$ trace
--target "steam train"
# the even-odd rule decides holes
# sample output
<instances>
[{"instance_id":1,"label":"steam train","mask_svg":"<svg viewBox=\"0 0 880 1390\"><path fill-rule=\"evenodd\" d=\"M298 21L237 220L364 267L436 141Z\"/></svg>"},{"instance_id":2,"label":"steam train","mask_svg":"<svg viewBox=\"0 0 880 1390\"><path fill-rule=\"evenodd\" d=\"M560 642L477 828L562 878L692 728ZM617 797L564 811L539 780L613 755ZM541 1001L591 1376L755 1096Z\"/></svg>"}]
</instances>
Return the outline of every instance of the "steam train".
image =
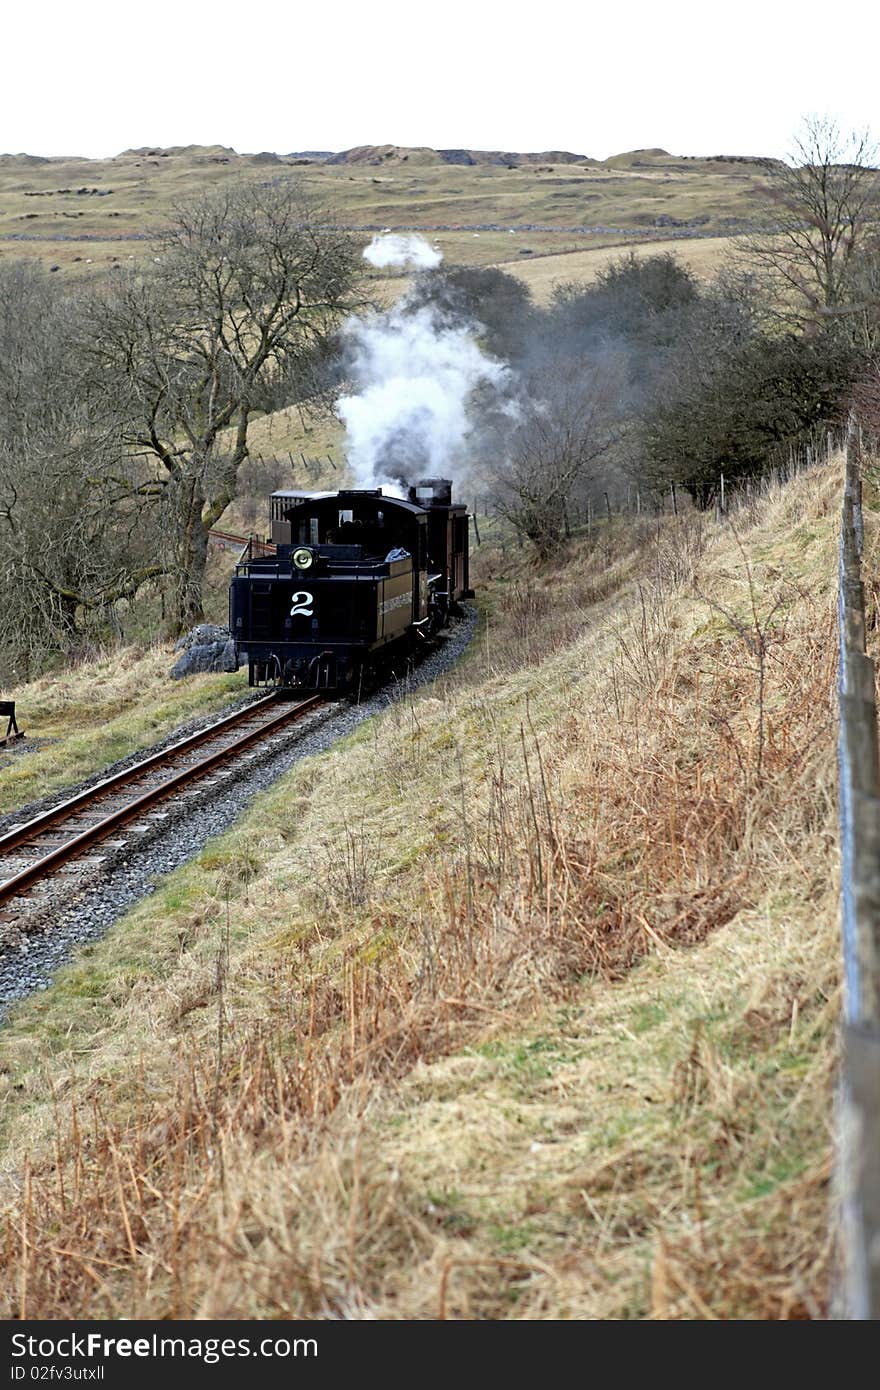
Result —
<instances>
[{"instance_id":1,"label":"steam train","mask_svg":"<svg viewBox=\"0 0 880 1390\"><path fill-rule=\"evenodd\" d=\"M348 693L371 683L400 656L405 656L449 621L462 599L473 596L469 584L469 519L466 506L452 503L450 480L430 477L410 487L407 499L384 495L381 488L306 495L277 491L270 499L271 533L275 554L259 554L250 546L236 566L230 589L230 624L239 664L248 663L250 686L267 685L296 690L322 690Z\"/></svg>"}]
</instances>

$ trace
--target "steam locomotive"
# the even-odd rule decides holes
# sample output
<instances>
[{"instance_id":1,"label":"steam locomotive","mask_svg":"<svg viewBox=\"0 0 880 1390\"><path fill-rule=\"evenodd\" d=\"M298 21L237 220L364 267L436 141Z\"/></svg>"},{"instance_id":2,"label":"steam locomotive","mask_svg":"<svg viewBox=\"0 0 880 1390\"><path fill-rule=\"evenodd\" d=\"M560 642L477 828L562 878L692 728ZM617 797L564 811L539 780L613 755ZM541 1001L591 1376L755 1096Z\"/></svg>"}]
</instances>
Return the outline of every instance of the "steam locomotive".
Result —
<instances>
[{"instance_id":1,"label":"steam locomotive","mask_svg":"<svg viewBox=\"0 0 880 1390\"><path fill-rule=\"evenodd\" d=\"M473 596L469 584L469 517L465 505L452 503L450 480L430 477L410 487L407 499L384 495L382 488L304 495L282 491L272 493L270 504L271 533L275 554L260 554L250 546L236 566L230 589L230 624L239 663L248 662L250 686L268 685L297 690L322 690L348 693L379 677L388 666L449 622L461 599Z\"/></svg>"}]
</instances>

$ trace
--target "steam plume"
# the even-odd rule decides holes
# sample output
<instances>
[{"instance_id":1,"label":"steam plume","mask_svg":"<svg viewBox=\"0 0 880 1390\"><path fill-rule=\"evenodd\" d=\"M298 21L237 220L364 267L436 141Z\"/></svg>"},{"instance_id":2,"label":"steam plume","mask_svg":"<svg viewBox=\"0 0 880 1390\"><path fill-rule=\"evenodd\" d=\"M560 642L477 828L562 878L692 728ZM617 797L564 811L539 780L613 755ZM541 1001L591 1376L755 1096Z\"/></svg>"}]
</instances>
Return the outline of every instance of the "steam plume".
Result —
<instances>
[{"instance_id":1,"label":"steam plume","mask_svg":"<svg viewBox=\"0 0 880 1390\"><path fill-rule=\"evenodd\" d=\"M423 238L415 235L389 234L374 237L362 254L376 268L386 268L391 266L421 270L435 269L442 262L442 253L428 244Z\"/></svg>"},{"instance_id":2,"label":"steam plume","mask_svg":"<svg viewBox=\"0 0 880 1390\"><path fill-rule=\"evenodd\" d=\"M432 304L410 311L405 300L387 312L367 319L350 319L345 329L350 356L350 375L358 391L340 398L336 408L346 427L348 457L359 487L383 486L396 493L401 485L427 475L461 476L467 469L467 443L472 425L469 409L475 388L482 386L502 387L510 369L483 353L468 326L445 319Z\"/></svg>"}]
</instances>

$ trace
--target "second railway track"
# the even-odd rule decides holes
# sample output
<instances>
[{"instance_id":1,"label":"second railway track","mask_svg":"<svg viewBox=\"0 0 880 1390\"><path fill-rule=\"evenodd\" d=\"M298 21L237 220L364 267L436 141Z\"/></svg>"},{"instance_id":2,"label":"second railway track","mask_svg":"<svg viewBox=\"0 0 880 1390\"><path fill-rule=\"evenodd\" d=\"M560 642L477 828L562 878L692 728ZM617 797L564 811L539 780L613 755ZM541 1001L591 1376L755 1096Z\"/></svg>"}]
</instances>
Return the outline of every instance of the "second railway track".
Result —
<instances>
[{"instance_id":1,"label":"second railway track","mask_svg":"<svg viewBox=\"0 0 880 1390\"><path fill-rule=\"evenodd\" d=\"M257 748L283 729L326 702L318 695L291 704L271 695L229 715L52 806L40 814L0 835L0 923L18 920L34 890L75 859L98 847L124 826L144 820L183 789Z\"/></svg>"}]
</instances>

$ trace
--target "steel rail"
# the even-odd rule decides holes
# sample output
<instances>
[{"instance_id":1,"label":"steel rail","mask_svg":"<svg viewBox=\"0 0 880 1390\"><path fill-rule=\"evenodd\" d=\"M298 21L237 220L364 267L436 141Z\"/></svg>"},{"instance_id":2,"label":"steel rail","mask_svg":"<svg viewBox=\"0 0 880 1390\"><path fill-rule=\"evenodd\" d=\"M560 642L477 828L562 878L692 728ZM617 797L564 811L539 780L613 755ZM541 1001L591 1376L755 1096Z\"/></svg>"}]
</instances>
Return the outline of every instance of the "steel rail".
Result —
<instances>
[{"instance_id":1,"label":"steel rail","mask_svg":"<svg viewBox=\"0 0 880 1390\"><path fill-rule=\"evenodd\" d=\"M234 741L210 753L196 764L182 769L43 856L11 878L0 883L0 904L8 901L38 881L53 869L104 839L111 831L136 818L178 788L197 779L285 724L301 717L310 710L324 703L323 697L316 695L285 709ZM69 800L64 806L74 808L87 803L110 785L116 785L123 779L118 775ZM24 839L34 838L34 825L42 825L44 829L55 822L51 819L38 818L20 829L31 831ZM136 780L135 774L161 760L157 755L128 770L129 780ZM233 722L243 722L240 711L238 720L225 719L210 727L215 734ZM188 740L184 740L172 748L185 751L194 745ZM274 702L275 696L256 703L258 708ZM60 819L60 808L54 808L55 820Z\"/></svg>"},{"instance_id":2,"label":"steel rail","mask_svg":"<svg viewBox=\"0 0 880 1390\"><path fill-rule=\"evenodd\" d=\"M203 729L143 759L139 762L108 777L63 802L59 803L32 819L0 836L0 854L12 850L66 818L76 810L87 805L99 796L136 780L141 775L181 754L198 747L237 724L245 722L255 713L275 703L277 697L272 694L224 717Z\"/></svg>"}]
</instances>

